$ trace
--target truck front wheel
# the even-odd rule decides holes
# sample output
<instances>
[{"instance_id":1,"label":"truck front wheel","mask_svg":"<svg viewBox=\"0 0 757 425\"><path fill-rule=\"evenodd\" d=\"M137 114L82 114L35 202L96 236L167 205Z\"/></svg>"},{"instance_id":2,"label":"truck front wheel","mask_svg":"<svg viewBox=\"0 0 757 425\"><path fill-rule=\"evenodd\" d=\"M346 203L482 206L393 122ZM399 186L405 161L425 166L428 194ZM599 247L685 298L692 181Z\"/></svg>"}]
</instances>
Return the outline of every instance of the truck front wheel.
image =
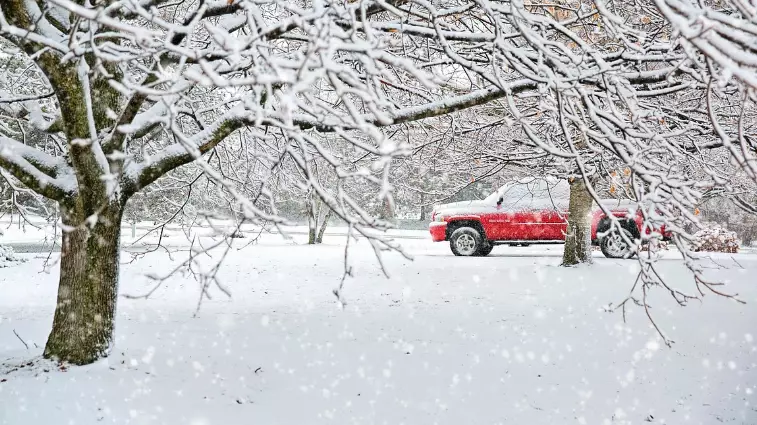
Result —
<instances>
[{"instance_id":1,"label":"truck front wheel","mask_svg":"<svg viewBox=\"0 0 757 425\"><path fill-rule=\"evenodd\" d=\"M635 253L632 246L626 241L626 237L629 241L634 241L634 236L631 231L625 228L622 228L623 235L616 230L611 231L611 232L600 240L600 248L605 257L610 258L623 258L625 259L633 257Z\"/></svg>"},{"instance_id":2,"label":"truck front wheel","mask_svg":"<svg viewBox=\"0 0 757 425\"><path fill-rule=\"evenodd\" d=\"M485 256L489 255L492 251L494 246L493 244L489 242L485 242L485 243L481 245L478 252L474 255L479 256Z\"/></svg>"},{"instance_id":3,"label":"truck front wheel","mask_svg":"<svg viewBox=\"0 0 757 425\"><path fill-rule=\"evenodd\" d=\"M475 229L471 227L462 227L455 230L450 237L450 247L455 256L472 256L477 255L483 245L483 239L480 233Z\"/></svg>"}]
</instances>

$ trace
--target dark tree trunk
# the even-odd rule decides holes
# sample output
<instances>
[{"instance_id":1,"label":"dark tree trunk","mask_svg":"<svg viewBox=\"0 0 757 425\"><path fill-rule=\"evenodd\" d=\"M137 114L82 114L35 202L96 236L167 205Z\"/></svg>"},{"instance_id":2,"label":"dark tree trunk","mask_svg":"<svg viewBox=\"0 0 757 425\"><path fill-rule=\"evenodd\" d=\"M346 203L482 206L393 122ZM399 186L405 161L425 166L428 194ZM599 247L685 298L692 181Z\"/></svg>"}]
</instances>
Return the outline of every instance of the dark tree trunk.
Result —
<instances>
[{"instance_id":1,"label":"dark tree trunk","mask_svg":"<svg viewBox=\"0 0 757 425\"><path fill-rule=\"evenodd\" d=\"M587 189L585 182L582 178L576 178L570 184L569 211L567 231L562 266L569 266L592 262L591 231L591 220L590 216L593 203L593 199Z\"/></svg>"},{"instance_id":2,"label":"dark tree trunk","mask_svg":"<svg viewBox=\"0 0 757 425\"><path fill-rule=\"evenodd\" d=\"M82 223L83 214L70 214L64 210L62 215L64 227L62 246L58 295L53 325L44 352L44 357L79 365L88 364L108 355L113 339L117 292L118 292L120 227L122 215L121 206L116 205L105 208L99 212L97 223L91 227Z\"/></svg>"},{"instance_id":3,"label":"dark tree trunk","mask_svg":"<svg viewBox=\"0 0 757 425\"><path fill-rule=\"evenodd\" d=\"M429 206L425 205L425 194L421 192L420 199L420 204L421 202L420 211L420 216L419 221L427 221L428 207Z\"/></svg>"},{"instance_id":4,"label":"dark tree trunk","mask_svg":"<svg viewBox=\"0 0 757 425\"><path fill-rule=\"evenodd\" d=\"M317 235L317 220L318 212L316 209L316 203L315 196L311 194L306 202L306 212L308 220L308 226L309 230L308 237L308 244L315 244Z\"/></svg>"},{"instance_id":5,"label":"dark tree trunk","mask_svg":"<svg viewBox=\"0 0 757 425\"><path fill-rule=\"evenodd\" d=\"M308 218L308 226L309 230L308 235L308 244L321 244L329 221L333 211L326 205L318 199L316 194L312 192L306 203L306 211ZM328 209L324 217L321 220L321 213L324 209Z\"/></svg>"},{"instance_id":6,"label":"dark tree trunk","mask_svg":"<svg viewBox=\"0 0 757 425\"><path fill-rule=\"evenodd\" d=\"M395 213L393 205L388 197L384 199L382 211L379 215L381 219L389 221L393 221L395 217Z\"/></svg>"},{"instance_id":7,"label":"dark tree trunk","mask_svg":"<svg viewBox=\"0 0 757 425\"><path fill-rule=\"evenodd\" d=\"M322 243L325 232L326 229L329 221L332 215L333 211L329 208L322 222L315 242L318 244Z\"/></svg>"}]
</instances>

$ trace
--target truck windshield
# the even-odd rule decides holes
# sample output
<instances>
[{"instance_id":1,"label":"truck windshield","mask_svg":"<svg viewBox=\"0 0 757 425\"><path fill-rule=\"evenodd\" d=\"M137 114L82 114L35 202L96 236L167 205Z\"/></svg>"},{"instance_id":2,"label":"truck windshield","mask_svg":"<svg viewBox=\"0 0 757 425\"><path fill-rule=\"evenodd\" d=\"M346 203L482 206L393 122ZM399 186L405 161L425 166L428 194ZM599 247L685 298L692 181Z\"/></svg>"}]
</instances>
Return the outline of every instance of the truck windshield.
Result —
<instances>
[{"instance_id":1,"label":"truck windshield","mask_svg":"<svg viewBox=\"0 0 757 425\"><path fill-rule=\"evenodd\" d=\"M498 189L489 195L484 199L488 203L496 203L499 198L500 197L505 193L507 192L508 188L515 184L512 183L508 183L508 184L502 186Z\"/></svg>"}]
</instances>

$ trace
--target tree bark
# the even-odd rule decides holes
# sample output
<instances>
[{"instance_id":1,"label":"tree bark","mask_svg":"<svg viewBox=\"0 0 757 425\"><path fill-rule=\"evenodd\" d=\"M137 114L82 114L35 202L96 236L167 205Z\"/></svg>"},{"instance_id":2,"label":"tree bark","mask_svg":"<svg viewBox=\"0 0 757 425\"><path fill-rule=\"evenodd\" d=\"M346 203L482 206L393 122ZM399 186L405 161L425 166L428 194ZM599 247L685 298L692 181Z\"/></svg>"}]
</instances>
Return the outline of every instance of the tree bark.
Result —
<instances>
[{"instance_id":1,"label":"tree bark","mask_svg":"<svg viewBox=\"0 0 757 425\"><path fill-rule=\"evenodd\" d=\"M593 204L593 199L587 189L585 181L581 178L576 178L570 184L569 211L567 232L565 242L562 266L571 266L583 263L592 263L591 232L591 211Z\"/></svg>"},{"instance_id":2,"label":"tree bark","mask_svg":"<svg viewBox=\"0 0 757 425\"><path fill-rule=\"evenodd\" d=\"M119 272L120 227L122 215L121 207L117 204L108 206L98 213L98 220L91 228L82 222L82 214L73 214L62 211L64 230L63 234L58 295L52 330L49 336L44 353L44 357L79 365L89 364L109 354L113 339Z\"/></svg>"},{"instance_id":3,"label":"tree bark","mask_svg":"<svg viewBox=\"0 0 757 425\"><path fill-rule=\"evenodd\" d=\"M395 213L393 204L390 201L388 197L384 199L382 211L379 215L381 219L389 221L393 221L395 217Z\"/></svg>"},{"instance_id":4,"label":"tree bark","mask_svg":"<svg viewBox=\"0 0 757 425\"><path fill-rule=\"evenodd\" d=\"M321 224L315 243L319 244L322 243L325 232L326 229L329 221L332 215L333 211L329 208Z\"/></svg>"},{"instance_id":5,"label":"tree bark","mask_svg":"<svg viewBox=\"0 0 757 425\"><path fill-rule=\"evenodd\" d=\"M427 219L428 208L425 204L425 194L421 192L420 197L420 204L421 202L420 209L420 214L419 221L426 221Z\"/></svg>"},{"instance_id":6,"label":"tree bark","mask_svg":"<svg viewBox=\"0 0 757 425\"><path fill-rule=\"evenodd\" d=\"M308 244L315 244L317 235L317 220L318 212L316 209L316 202L315 195L311 193L308 197L306 204L306 212L308 220L308 226L309 230L308 239Z\"/></svg>"}]
</instances>

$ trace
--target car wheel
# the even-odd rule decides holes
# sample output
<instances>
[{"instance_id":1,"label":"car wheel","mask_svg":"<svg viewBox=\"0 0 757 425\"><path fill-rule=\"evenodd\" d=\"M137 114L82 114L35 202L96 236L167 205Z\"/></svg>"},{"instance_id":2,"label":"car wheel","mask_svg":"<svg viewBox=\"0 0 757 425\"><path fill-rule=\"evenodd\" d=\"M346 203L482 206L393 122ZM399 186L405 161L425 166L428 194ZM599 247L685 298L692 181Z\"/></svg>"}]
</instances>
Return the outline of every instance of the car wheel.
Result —
<instances>
[{"instance_id":1,"label":"car wheel","mask_svg":"<svg viewBox=\"0 0 757 425\"><path fill-rule=\"evenodd\" d=\"M616 230L614 230L600 240L600 248L605 257L610 258L632 258L635 254L633 246L628 244L621 233ZM629 240L633 241L634 237L632 233L623 227L622 231Z\"/></svg>"},{"instance_id":2,"label":"car wheel","mask_svg":"<svg viewBox=\"0 0 757 425\"><path fill-rule=\"evenodd\" d=\"M478 256L485 256L489 255L492 251L494 247L494 245L488 242L483 244L482 244L478 251L475 255Z\"/></svg>"},{"instance_id":3,"label":"car wheel","mask_svg":"<svg viewBox=\"0 0 757 425\"><path fill-rule=\"evenodd\" d=\"M476 229L469 227L462 227L455 230L450 237L450 247L453 253L457 256L472 256L477 254L483 243L483 239L480 234Z\"/></svg>"}]
</instances>

